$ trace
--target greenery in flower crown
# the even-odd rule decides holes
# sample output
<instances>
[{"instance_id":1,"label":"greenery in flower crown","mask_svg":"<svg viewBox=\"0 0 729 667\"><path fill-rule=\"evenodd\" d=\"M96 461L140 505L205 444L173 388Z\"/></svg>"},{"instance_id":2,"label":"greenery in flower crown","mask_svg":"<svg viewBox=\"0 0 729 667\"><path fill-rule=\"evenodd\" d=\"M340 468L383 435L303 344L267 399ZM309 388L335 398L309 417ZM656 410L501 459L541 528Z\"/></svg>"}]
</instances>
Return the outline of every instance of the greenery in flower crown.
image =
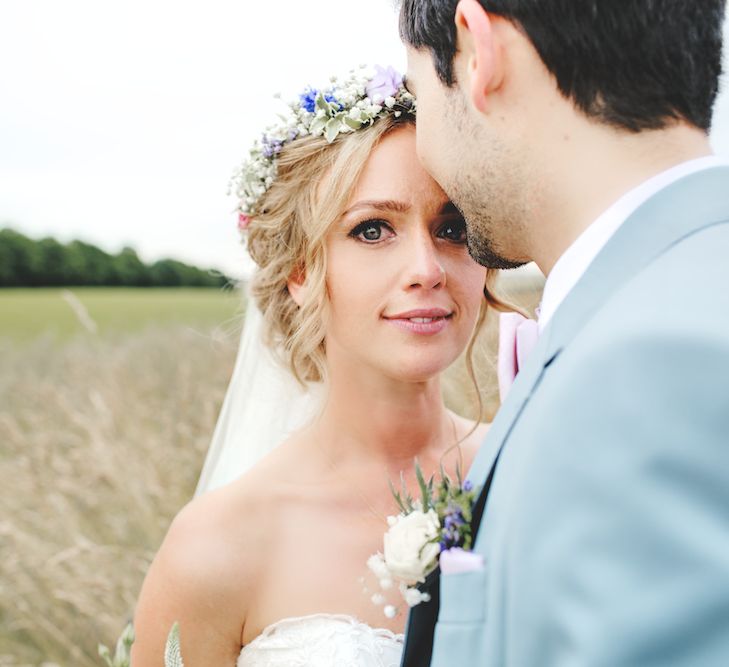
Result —
<instances>
[{"instance_id":1,"label":"greenery in flower crown","mask_svg":"<svg viewBox=\"0 0 729 667\"><path fill-rule=\"evenodd\" d=\"M415 99L403 86L403 77L391 67L385 68L377 66L373 75L364 68L353 70L343 79L332 77L329 87L322 89L308 88L289 104L285 113L279 116L279 122L267 127L262 137L255 141L245 161L234 173L229 188L239 199L239 227L244 230L256 212L256 204L274 182L277 171L277 157L285 145L305 136L324 136L330 144L341 134L349 133L372 124L377 119L391 113L398 117L404 113L415 114Z\"/></svg>"}]
</instances>

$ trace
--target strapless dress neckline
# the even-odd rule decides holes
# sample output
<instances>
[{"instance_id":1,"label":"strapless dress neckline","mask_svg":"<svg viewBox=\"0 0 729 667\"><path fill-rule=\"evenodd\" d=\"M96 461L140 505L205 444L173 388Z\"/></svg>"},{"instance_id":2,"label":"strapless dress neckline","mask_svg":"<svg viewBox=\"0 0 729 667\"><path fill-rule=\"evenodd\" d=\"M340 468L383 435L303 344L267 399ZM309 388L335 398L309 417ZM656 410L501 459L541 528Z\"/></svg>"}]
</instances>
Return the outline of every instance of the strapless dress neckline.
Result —
<instances>
[{"instance_id":1,"label":"strapless dress neckline","mask_svg":"<svg viewBox=\"0 0 729 667\"><path fill-rule=\"evenodd\" d=\"M241 649L236 667L399 667L405 636L383 628L375 628L350 615L342 614L319 613L304 616L284 618L269 625L256 637Z\"/></svg>"}]
</instances>

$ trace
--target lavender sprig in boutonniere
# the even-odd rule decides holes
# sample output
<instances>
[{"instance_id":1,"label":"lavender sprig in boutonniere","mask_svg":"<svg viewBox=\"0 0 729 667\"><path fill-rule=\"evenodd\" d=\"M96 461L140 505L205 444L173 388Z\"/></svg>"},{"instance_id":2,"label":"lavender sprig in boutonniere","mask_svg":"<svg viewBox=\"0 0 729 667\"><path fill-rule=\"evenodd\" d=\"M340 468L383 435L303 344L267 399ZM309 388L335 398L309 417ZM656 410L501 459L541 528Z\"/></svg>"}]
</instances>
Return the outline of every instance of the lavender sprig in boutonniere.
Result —
<instances>
[{"instance_id":1,"label":"lavender sprig in boutonniere","mask_svg":"<svg viewBox=\"0 0 729 667\"><path fill-rule=\"evenodd\" d=\"M437 568L442 554L452 550L470 550L472 546L472 534L471 530L472 506L478 492L468 480L462 481L460 469L456 469L456 479L452 480L441 466L440 479L436 484L434 476L426 481L420 466L416 460L415 469L421 497L415 500L403 484L402 490L398 491L391 485L391 490L400 510L399 515L387 517L389 528L384 536L382 553L375 554L368 559L367 566L378 579L380 587L384 592L396 585L407 606L412 607L429 600L430 596L417 587ZM397 612L397 607L385 603L385 596L379 592L371 597L375 604L384 605L384 614L393 618Z\"/></svg>"}]
</instances>

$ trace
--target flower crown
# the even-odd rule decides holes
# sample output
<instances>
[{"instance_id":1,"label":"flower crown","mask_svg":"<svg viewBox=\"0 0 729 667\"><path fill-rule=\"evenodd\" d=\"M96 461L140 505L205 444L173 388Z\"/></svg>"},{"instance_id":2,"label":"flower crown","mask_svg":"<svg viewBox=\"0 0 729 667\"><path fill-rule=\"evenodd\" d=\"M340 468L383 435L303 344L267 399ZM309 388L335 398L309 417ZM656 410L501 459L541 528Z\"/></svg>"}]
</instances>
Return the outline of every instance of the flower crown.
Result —
<instances>
[{"instance_id":1,"label":"flower crown","mask_svg":"<svg viewBox=\"0 0 729 667\"><path fill-rule=\"evenodd\" d=\"M358 70L352 70L345 79L331 78L329 87L325 89L316 89L309 87L288 105L287 113L279 115L280 121L268 127L262 137L255 141L246 160L232 175L229 192L238 196L239 230L245 230L256 213L258 202L274 182L277 172L277 157L285 145L305 136L324 136L330 144L341 134L348 133L373 124L376 119L391 114L398 118L404 113L415 114L415 98L403 87L403 77L393 68L376 66L374 75L368 74L363 66Z\"/></svg>"}]
</instances>

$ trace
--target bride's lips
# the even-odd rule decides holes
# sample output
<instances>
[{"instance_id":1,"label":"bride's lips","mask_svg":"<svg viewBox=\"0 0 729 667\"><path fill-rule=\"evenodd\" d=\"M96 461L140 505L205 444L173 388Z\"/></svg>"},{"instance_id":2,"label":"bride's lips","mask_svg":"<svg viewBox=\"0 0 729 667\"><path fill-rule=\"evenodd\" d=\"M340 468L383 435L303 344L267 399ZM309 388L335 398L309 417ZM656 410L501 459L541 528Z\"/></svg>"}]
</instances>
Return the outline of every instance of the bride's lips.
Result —
<instances>
[{"instance_id":1,"label":"bride's lips","mask_svg":"<svg viewBox=\"0 0 729 667\"><path fill-rule=\"evenodd\" d=\"M442 308L432 308L428 309L417 309L391 315L384 315L383 318L392 324L408 332L423 335L433 335L441 332L447 327L453 317L453 312Z\"/></svg>"}]
</instances>

